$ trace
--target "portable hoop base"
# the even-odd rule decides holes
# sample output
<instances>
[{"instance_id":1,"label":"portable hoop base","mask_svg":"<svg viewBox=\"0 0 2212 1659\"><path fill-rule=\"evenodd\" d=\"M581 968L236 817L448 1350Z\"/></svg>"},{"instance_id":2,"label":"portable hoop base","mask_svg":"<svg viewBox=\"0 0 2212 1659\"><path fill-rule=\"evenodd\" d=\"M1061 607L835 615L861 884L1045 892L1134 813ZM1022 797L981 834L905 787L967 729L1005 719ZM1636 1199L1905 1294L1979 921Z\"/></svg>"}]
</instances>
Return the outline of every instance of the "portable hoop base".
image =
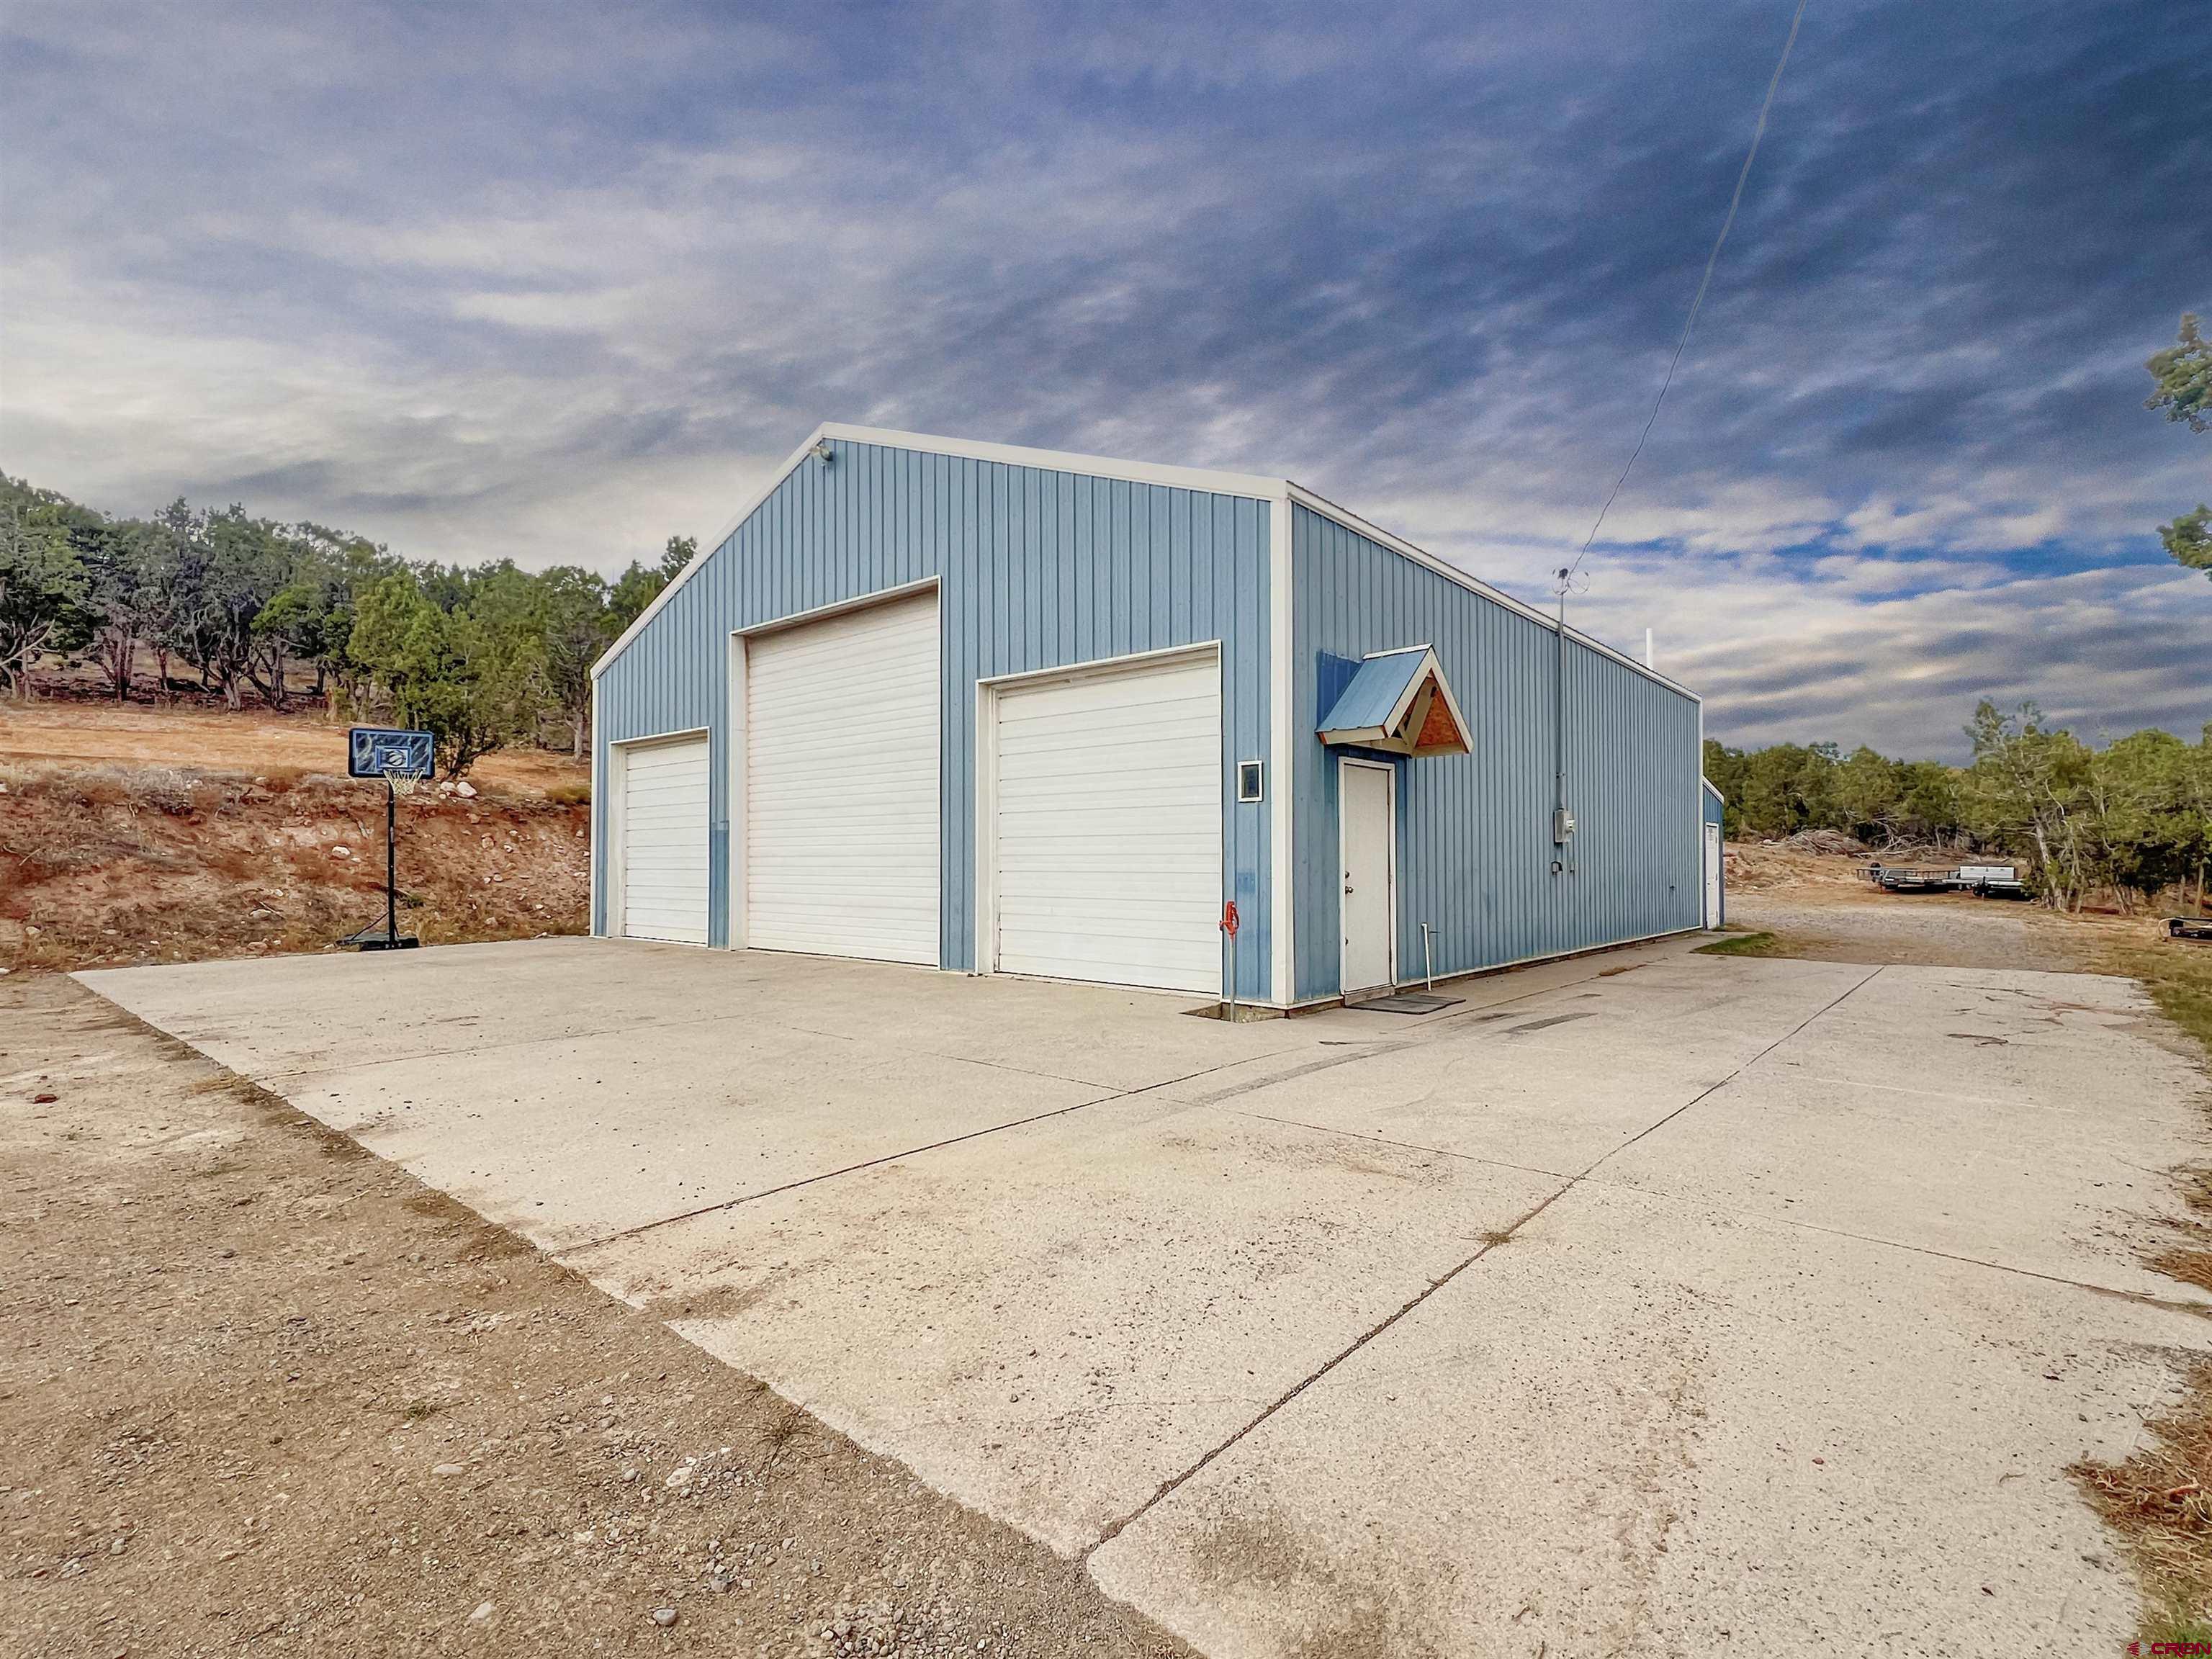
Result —
<instances>
[{"instance_id":1,"label":"portable hoop base","mask_svg":"<svg viewBox=\"0 0 2212 1659\"><path fill-rule=\"evenodd\" d=\"M418 948L420 941L416 936L398 935L397 930L396 847L396 800L402 793L412 793L419 778L394 767L384 772L387 790L386 916L386 927L382 934L372 934L365 931L354 936L352 941L362 951Z\"/></svg>"}]
</instances>

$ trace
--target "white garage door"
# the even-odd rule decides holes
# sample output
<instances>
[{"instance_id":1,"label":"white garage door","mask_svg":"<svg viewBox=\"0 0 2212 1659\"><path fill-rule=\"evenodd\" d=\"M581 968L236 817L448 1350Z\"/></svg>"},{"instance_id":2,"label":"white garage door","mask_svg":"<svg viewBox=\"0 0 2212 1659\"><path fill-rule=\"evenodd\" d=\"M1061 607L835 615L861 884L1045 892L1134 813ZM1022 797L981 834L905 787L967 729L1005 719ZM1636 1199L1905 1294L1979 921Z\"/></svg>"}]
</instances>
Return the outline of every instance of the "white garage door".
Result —
<instances>
[{"instance_id":1,"label":"white garage door","mask_svg":"<svg viewBox=\"0 0 2212 1659\"><path fill-rule=\"evenodd\" d=\"M1220 994L1224 771L1218 665L1208 659L1000 691L998 701L995 839L997 967L1005 971Z\"/></svg>"},{"instance_id":2,"label":"white garage door","mask_svg":"<svg viewBox=\"0 0 2212 1659\"><path fill-rule=\"evenodd\" d=\"M625 747L622 774L622 936L704 945L707 941L708 893L708 744L704 738Z\"/></svg>"},{"instance_id":3,"label":"white garage door","mask_svg":"<svg viewBox=\"0 0 2212 1659\"><path fill-rule=\"evenodd\" d=\"M939 963L939 645L935 597L927 596L874 606L747 641L745 696L744 942L751 947L928 963Z\"/></svg>"}]
</instances>

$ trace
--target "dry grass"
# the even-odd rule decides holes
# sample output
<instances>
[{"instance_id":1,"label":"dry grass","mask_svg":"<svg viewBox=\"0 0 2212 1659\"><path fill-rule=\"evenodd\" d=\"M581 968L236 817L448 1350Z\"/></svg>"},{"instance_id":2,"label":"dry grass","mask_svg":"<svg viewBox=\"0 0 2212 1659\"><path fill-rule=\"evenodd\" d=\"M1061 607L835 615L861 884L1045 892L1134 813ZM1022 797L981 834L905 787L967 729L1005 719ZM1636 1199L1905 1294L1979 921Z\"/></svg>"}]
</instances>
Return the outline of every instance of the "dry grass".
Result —
<instances>
[{"instance_id":1,"label":"dry grass","mask_svg":"<svg viewBox=\"0 0 2212 1659\"><path fill-rule=\"evenodd\" d=\"M1763 957L1794 955L1786 943L1772 932L1757 931L1739 933L1696 947L1696 953L1721 956Z\"/></svg>"},{"instance_id":2,"label":"dry grass","mask_svg":"<svg viewBox=\"0 0 2212 1659\"><path fill-rule=\"evenodd\" d=\"M2212 1642L2212 1364L2192 1367L2177 1406L2148 1425L2148 1444L2120 1464L2084 1462L2073 1471L2094 1508L2122 1538L2144 1585L2148 1604L2142 1634L2151 1643ZM2140 933L2106 943L2097 959L2103 970L2133 976L2144 984L2163 1013L2212 1056L2212 947ZM2174 1240L2149 1259L2149 1266L2179 1281L2212 1291L2212 1169L2189 1171L2183 1182L2191 1218L2176 1226Z\"/></svg>"},{"instance_id":3,"label":"dry grass","mask_svg":"<svg viewBox=\"0 0 2212 1659\"><path fill-rule=\"evenodd\" d=\"M2163 1013L2212 1054L2212 942L2177 940L2156 935L2138 936L2132 933L2106 945L2100 964L2106 971L2127 975L2142 981Z\"/></svg>"},{"instance_id":4,"label":"dry grass","mask_svg":"<svg viewBox=\"0 0 2212 1659\"><path fill-rule=\"evenodd\" d=\"M42 696L26 703L9 702L0 717L0 763L28 772L82 775L94 769L167 768L198 773L222 772L269 778L315 775L343 776L346 768L345 726L305 708L289 714L187 707L172 708ZM475 783L491 791L532 795L588 787L589 765L554 751L530 750L498 752L480 761L469 775Z\"/></svg>"},{"instance_id":5,"label":"dry grass","mask_svg":"<svg viewBox=\"0 0 2212 1659\"><path fill-rule=\"evenodd\" d=\"M2207 1607L2212 1607L2212 1414L2203 1408L2212 1398L2212 1364L2191 1371L2185 1407L2151 1425L2152 1443L2119 1465L2085 1464L2075 1471L2094 1509L2123 1538L2149 1595L2143 1635L2149 1641L2203 1640L2212 1627Z\"/></svg>"}]
</instances>

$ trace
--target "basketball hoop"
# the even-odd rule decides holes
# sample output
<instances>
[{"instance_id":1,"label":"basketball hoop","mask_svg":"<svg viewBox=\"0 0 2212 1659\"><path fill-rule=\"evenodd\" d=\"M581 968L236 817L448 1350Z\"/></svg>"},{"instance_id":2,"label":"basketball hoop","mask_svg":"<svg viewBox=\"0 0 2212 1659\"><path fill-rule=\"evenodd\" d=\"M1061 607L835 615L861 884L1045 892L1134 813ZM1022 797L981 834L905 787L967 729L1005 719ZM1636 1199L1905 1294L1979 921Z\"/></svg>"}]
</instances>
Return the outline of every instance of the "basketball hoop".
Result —
<instances>
[{"instance_id":1,"label":"basketball hoop","mask_svg":"<svg viewBox=\"0 0 2212 1659\"><path fill-rule=\"evenodd\" d=\"M380 778L387 786L385 927L380 935L363 930L349 939L365 951L416 947L418 939L398 934L396 867L397 800L411 795L434 772L435 734L427 730L354 727L349 732L349 775L359 779Z\"/></svg>"}]
</instances>

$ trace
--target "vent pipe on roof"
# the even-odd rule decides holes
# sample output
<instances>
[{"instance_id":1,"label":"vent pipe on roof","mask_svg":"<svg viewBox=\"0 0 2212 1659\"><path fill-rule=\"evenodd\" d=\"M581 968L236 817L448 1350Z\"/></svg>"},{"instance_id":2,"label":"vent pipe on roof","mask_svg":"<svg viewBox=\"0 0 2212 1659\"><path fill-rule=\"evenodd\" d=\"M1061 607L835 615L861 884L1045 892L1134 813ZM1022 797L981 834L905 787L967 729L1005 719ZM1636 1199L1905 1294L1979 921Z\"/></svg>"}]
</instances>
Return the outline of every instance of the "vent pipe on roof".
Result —
<instances>
[{"instance_id":1,"label":"vent pipe on roof","mask_svg":"<svg viewBox=\"0 0 2212 1659\"><path fill-rule=\"evenodd\" d=\"M1644 665L1648 671L1656 671L1654 657L1653 630L1648 626L1644 631Z\"/></svg>"}]
</instances>

